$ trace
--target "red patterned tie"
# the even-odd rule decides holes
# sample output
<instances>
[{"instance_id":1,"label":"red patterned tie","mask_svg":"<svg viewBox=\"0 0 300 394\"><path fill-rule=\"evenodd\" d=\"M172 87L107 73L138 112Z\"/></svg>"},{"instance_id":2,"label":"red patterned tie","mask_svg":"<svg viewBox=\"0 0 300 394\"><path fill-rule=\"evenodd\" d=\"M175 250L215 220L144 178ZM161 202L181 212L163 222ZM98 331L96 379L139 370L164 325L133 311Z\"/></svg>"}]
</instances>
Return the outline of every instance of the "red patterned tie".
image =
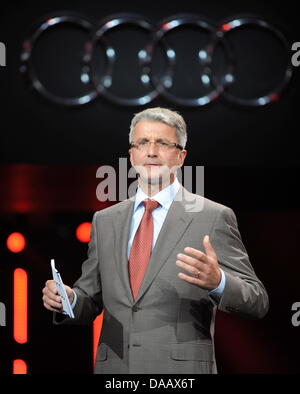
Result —
<instances>
[{"instance_id":1,"label":"red patterned tie","mask_svg":"<svg viewBox=\"0 0 300 394\"><path fill-rule=\"evenodd\" d=\"M160 205L157 201L153 200L144 200L143 202L145 209L143 216L134 238L131 249L129 259L129 267L128 265L130 283L134 300L135 300L138 294L139 289L142 283L147 266L150 259L152 249L153 233L153 220L152 211Z\"/></svg>"}]
</instances>

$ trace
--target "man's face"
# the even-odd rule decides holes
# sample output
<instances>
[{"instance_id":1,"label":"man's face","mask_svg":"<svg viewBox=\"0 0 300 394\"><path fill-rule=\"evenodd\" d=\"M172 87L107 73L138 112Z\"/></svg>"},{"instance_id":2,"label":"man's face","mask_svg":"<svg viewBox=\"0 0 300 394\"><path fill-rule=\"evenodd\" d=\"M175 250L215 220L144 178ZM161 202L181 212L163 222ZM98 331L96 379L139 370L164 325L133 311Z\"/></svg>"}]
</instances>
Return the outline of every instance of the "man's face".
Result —
<instances>
[{"instance_id":1,"label":"man's face","mask_svg":"<svg viewBox=\"0 0 300 394\"><path fill-rule=\"evenodd\" d=\"M131 164L136 170L140 177L140 181L146 184L168 184L173 182L176 174L176 168L180 167L183 165L186 154L186 150L181 150L175 147L165 150L153 143L151 143L143 149L139 149L136 147L132 147L129 151ZM179 143L179 142L176 136L176 129L173 127L157 121L140 121L135 126L133 136L133 142L136 143L143 140L154 141L163 141L171 143Z\"/></svg>"}]
</instances>

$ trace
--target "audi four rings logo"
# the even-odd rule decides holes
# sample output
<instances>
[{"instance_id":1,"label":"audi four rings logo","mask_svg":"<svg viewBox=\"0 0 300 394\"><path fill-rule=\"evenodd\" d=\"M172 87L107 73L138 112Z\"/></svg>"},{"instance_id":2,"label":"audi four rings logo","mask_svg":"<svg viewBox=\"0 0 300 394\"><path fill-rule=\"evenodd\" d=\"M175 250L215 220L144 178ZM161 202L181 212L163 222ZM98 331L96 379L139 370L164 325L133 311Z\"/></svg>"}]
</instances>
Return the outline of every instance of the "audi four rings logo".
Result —
<instances>
[{"instance_id":1,"label":"audi four rings logo","mask_svg":"<svg viewBox=\"0 0 300 394\"><path fill-rule=\"evenodd\" d=\"M85 17L64 14L45 18L23 43L21 55L21 71L36 91L51 102L65 106L81 106L101 97L113 103L125 106L143 106L161 96L170 103L188 107L203 107L215 101L221 97L227 101L244 107L261 107L278 100L291 79L292 73L292 66L288 60L283 76L269 91L252 98L241 98L231 92L231 88L236 80L235 73L235 57L227 36L231 31L246 27L254 27L264 30L274 38L284 50L284 54L290 59L290 46L283 34L268 22L259 18L247 16L229 19L217 25L198 15L176 15L162 20L155 26L143 18L132 14L119 14L105 18L97 27ZM87 87L89 91L74 97L63 97L52 92L45 85L38 76L38 72L32 58L36 44L42 34L53 27L64 24L74 25L87 33L86 43L82 49L82 64L80 80ZM118 54L116 49L109 42L107 37L109 32L127 26L133 26L144 31L149 35L149 39L144 48L140 48L137 55L140 73L139 81L146 93L135 97L122 97L112 89L112 83L114 76L114 67ZM205 88L205 94L190 98L183 97L175 93L173 88L174 78L174 70L177 59L176 51L168 42L168 33L186 27L192 27L206 33L209 38L206 45L198 48L199 77L195 82ZM153 66L154 53L158 47L162 48L165 65L163 75L156 75ZM100 77L96 73L93 65L96 49L101 45L105 59L105 66ZM212 64L217 51L217 47L222 49L225 65L222 69L222 75L217 77Z\"/></svg>"}]
</instances>

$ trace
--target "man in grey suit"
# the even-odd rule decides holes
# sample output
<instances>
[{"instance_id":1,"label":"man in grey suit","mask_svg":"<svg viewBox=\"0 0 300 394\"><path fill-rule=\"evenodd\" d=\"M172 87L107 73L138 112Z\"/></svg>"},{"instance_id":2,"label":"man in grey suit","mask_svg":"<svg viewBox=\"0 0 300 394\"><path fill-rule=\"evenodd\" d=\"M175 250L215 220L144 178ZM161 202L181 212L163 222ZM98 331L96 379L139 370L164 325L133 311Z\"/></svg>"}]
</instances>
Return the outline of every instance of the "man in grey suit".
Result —
<instances>
[{"instance_id":1,"label":"man in grey suit","mask_svg":"<svg viewBox=\"0 0 300 394\"><path fill-rule=\"evenodd\" d=\"M214 346L214 328L216 309L249 318L261 318L268 312L268 296L263 285L254 272L239 233L235 215L230 208L189 192L180 185L175 171L183 165L186 155L185 145L187 138L185 120L176 112L162 108L149 108L135 115L131 123L130 136L130 160L138 175L138 189L134 197L95 213L93 220L87 260L82 264L82 274L72 288L65 286L76 319L65 318L62 323L90 323L104 310L103 325L97 353L95 373L136 374L164 374L217 373ZM62 305L53 281L48 280L43 290L43 304L50 311L61 312ZM148 204L156 205L148 211Z\"/></svg>"}]
</instances>

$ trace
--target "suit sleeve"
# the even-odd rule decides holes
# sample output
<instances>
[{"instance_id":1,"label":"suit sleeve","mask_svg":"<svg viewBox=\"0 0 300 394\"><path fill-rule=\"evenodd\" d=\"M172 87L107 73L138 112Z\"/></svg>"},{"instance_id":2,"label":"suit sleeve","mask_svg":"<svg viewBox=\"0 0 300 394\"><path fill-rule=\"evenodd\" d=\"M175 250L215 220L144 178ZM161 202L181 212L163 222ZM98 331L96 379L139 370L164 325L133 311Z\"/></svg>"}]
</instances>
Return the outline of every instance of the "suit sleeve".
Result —
<instances>
[{"instance_id":1,"label":"suit sleeve","mask_svg":"<svg viewBox=\"0 0 300 394\"><path fill-rule=\"evenodd\" d=\"M224 208L218 215L215 221L210 238L217 255L219 263L225 274L226 280L224 291L217 308L223 311L233 313L248 318L263 318L269 309L269 299L265 288L261 281L257 277L251 264L246 250L241 239L235 214L230 208Z\"/></svg>"},{"instance_id":2,"label":"suit sleeve","mask_svg":"<svg viewBox=\"0 0 300 394\"><path fill-rule=\"evenodd\" d=\"M82 273L79 279L73 284L73 289L77 296L77 301L74 310L75 319L72 319L60 314L54 314L54 323L59 324L89 324L101 313L103 308L101 282L99 267L98 252L97 218L98 211L93 216L91 234L91 238L88 247L88 258L82 265Z\"/></svg>"}]
</instances>

